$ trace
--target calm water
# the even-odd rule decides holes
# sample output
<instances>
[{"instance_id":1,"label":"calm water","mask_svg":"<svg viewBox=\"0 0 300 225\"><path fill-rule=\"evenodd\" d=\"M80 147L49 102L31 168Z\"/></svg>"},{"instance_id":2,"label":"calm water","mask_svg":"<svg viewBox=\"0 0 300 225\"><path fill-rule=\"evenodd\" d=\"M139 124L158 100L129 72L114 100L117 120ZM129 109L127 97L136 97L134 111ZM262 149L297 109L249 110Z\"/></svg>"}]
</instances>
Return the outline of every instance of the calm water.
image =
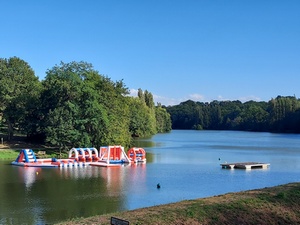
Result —
<instances>
[{"instance_id":1,"label":"calm water","mask_svg":"<svg viewBox=\"0 0 300 225\"><path fill-rule=\"evenodd\" d=\"M10 162L0 161L0 224L50 224L76 217L83 217L123 210L127 210L190 199L206 197L225 193L266 187L300 181L300 135L220 131L180 131L176 130L166 134L159 134L149 139L138 140L136 145L144 148L147 152L147 164L114 168L87 167L79 168L30 168L16 167L9 165ZM221 169L220 163L226 162L254 161L272 164L268 169L242 170L231 170ZM156 188L157 183L161 184L161 189Z\"/></svg>"}]
</instances>

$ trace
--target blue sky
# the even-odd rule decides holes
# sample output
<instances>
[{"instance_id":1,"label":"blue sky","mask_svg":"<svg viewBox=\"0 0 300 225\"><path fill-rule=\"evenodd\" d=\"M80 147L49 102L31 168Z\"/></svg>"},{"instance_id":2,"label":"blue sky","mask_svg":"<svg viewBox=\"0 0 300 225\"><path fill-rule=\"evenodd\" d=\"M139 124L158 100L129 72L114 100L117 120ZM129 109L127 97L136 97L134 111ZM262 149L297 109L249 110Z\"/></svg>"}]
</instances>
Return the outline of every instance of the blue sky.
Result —
<instances>
[{"instance_id":1,"label":"blue sky","mask_svg":"<svg viewBox=\"0 0 300 225\"><path fill-rule=\"evenodd\" d=\"M84 61L92 64L99 73L109 77L114 81L123 80L134 96L137 89L147 90L154 95L154 101L167 105L173 105L190 99L195 101L208 102L215 100L267 101L280 95L300 97L300 1L296 0L151 0L48 0L6 1L2 0L1 8L0 58L18 57L28 62L39 78L44 79L47 70L61 62Z\"/></svg>"}]
</instances>

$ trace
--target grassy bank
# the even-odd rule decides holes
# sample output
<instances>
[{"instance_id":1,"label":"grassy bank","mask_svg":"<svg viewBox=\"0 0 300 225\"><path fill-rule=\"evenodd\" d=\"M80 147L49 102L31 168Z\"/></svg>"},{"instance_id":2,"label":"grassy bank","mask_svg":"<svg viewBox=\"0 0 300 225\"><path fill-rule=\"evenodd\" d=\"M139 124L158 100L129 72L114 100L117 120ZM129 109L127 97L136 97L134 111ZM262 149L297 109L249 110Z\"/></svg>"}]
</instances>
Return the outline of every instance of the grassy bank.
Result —
<instances>
[{"instance_id":1,"label":"grassy bank","mask_svg":"<svg viewBox=\"0 0 300 225\"><path fill-rule=\"evenodd\" d=\"M67 153L62 153L60 156L58 148L35 143L31 143L26 141L26 137L18 136L17 136L11 141L4 141L3 145L1 141L0 145L0 160L15 160L18 155L21 149L32 149L36 154L40 151L45 152L47 153L45 155L41 155L41 157L46 158L50 157L61 158L59 157L65 158L68 156ZM0 133L0 137L3 137L3 134Z\"/></svg>"},{"instance_id":2,"label":"grassy bank","mask_svg":"<svg viewBox=\"0 0 300 225\"><path fill-rule=\"evenodd\" d=\"M68 225L71 224L110 224L110 218L113 216L128 221L132 224L142 225L143 224L184 224L208 224L219 225L230 224L258 224L262 225L279 224L300 224L300 183L291 183L285 185L236 193L231 193L223 195L200 199L180 202L172 204L163 205L124 212L120 212L87 218L75 219L60 224Z\"/></svg>"},{"instance_id":3,"label":"grassy bank","mask_svg":"<svg viewBox=\"0 0 300 225\"><path fill-rule=\"evenodd\" d=\"M38 149L34 149L34 151L37 157L42 158L60 158L59 153L58 154L56 149L56 151L52 149L40 148L36 148ZM19 154L20 153L20 149L14 150L16 149L1 149L1 146L0 148L0 160L15 160ZM67 158L67 154L65 154L67 153L61 154L62 159L63 158ZM41 155L37 154L41 151L45 152L45 154Z\"/></svg>"},{"instance_id":4,"label":"grassy bank","mask_svg":"<svg viewBox=\"0 0 300 225\"><path fill-rule=\"evenodd\" d=\"M0 160L12 160L16 159L17 155L18 157L19 151L19 150L2 149L1 149L0 150Z\"/></svg>"}]
</instances>

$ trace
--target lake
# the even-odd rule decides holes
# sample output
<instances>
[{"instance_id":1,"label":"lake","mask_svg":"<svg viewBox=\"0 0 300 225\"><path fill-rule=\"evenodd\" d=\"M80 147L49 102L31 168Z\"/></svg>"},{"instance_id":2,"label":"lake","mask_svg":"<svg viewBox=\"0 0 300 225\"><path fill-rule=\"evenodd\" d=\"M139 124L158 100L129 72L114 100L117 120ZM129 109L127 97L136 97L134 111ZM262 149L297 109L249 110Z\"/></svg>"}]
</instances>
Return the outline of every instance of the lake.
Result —
<instances>
[{"instance_id":1,"label":"lake","mask_svg":"<svg viewBox=\"0 0 300 225\"><path fill-rule=\"evenodd\" d=\"M170 133L164 134L158 134L148 139L136 139L136 146L145 148L147 155L147 163L116 168L106 168L89 166L77 168L27 168L11 166L9 161L0 161L0 224L50 224L76 217L84 217L124 210L128 210L191 199L206 197L232 192L268 187L293 182L299 182L300 176L300 134L281 134L229 131L198 131L174 130ZM230 162L250 162L257 162L270 163L270 167L266 169L245 170L241 169L222 169L219 163ZM162 188L157 189L158 182Z\"/></svg>"}]
</instances>

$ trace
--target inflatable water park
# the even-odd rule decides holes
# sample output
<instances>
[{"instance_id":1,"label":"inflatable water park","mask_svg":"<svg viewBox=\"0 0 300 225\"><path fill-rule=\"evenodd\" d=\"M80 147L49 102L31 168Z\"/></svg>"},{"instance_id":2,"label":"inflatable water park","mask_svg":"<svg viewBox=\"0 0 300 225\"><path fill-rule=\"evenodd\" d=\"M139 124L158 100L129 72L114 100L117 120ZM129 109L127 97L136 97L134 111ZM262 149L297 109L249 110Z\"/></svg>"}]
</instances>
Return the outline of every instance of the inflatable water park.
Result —
<instances>
[{"instance_id":1,"label":"inflatable water park","mask_svg":"<svg viewBox=\"0 0 300 225\"><path fill-rule=\"evenodd\" d=\"M68 158L64 159L48 158L38 158L35 153L32 149L22 149L19 154L15 161L11 162L12 165L26 167L70 167L93 166L107 167L120 166L125 164L138 163L146 163L146 151L142 148L133 147L128 150L126 154L124 147L120 146L101 146L98 151L96 148L73 148L69 151Z\"/></svg>"}]
</instances>

